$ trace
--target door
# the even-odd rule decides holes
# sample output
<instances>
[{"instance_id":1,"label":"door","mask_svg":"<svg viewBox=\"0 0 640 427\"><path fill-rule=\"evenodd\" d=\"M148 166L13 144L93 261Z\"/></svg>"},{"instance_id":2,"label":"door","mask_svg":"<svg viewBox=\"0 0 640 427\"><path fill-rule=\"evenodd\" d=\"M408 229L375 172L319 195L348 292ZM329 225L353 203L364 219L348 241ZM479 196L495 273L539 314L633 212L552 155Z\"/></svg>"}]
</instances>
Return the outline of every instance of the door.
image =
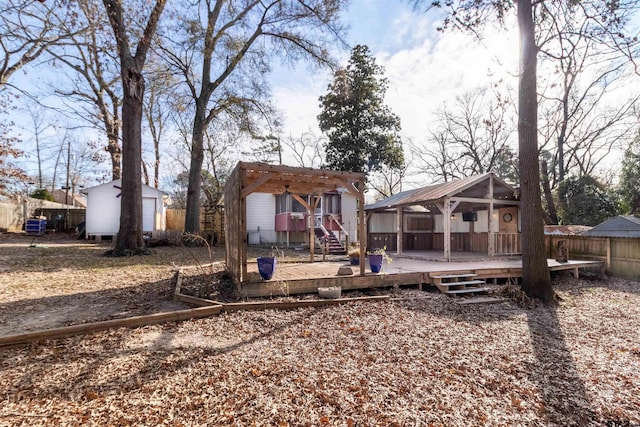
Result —
<instances>
[{"instance_id":1,"label":"door","mask_svg":"<svg viewBox=\"0 0 640 427\"><path fill-rule=\"evenodd\" d=\"M142 203L142 218L143 232L153 232L155 228L156 204L156 199L152 198L143 198Z\"/></svg>"}]
</instances>

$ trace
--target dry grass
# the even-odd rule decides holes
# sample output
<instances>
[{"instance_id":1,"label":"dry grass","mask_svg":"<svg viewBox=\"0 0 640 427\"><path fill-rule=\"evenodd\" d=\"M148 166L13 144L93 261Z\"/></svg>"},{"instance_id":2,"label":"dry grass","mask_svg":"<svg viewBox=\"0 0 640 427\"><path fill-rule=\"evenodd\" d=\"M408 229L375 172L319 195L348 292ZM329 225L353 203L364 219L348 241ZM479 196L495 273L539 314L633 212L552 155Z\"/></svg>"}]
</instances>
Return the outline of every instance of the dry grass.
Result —
<instances>
[{"instance_id":1,"label":"dry grass","mask_svg":"<svg viewBox=\"0 0 640 427\"><path fill-rule=\"evenodd\" d=\"M0 425L151 425L192 426L203 425L268 426L465 426L482 425L509 426L568 425L623 426L640 425L640 283L613 279L602 281L580 281L564 277L554 283L562 299L557 307L522 308L512 302L490 305L460 306L444 295L407 290L396 293L401 300L289 311L239 312L206 319L132 329L116 329L87 336L50 341L0 350L0 371L3 383L0 411ZM120 265L100 271L107 275L134 269L145 271L150 267ZM172 268L156 263L153 271ZM20 273L15 269L9 274L18 280ZM71 284L62 291L72 293ZM0 257L6 254L0 244Z\"/></svg>"}]
</instances>

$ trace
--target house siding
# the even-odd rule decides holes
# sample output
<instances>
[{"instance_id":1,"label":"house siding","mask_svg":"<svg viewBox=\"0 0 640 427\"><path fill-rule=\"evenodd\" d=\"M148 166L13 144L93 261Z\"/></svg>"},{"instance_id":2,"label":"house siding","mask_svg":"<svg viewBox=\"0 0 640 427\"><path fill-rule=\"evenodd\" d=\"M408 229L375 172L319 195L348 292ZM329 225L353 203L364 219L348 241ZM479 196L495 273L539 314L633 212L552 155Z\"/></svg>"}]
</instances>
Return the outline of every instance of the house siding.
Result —
<instances>
[{"instance_id":1,"label":"house siding","mask_svg":"<svg viewBox=\"0 0 640 427\"><path fill-rule=\"evenodd\" d=\"M357 201L357 198L350 193L344 191L341 195L341 215L343 227L349 234L351 242L359 240L358 233Z\"/></svg>"},{"instance_id":2,"label":"house siding","mask_svg":"<svg viewBox=\"0 0 640 427\"><path fill-rule=\"evenodd\" d=\"M247 196L247 206L246 211L247 231L249 235L249 244L266 243L277 243L277 238L275 228L276 199L274 195L269 193L253 193Z\"/></svg>"}]
</instances>

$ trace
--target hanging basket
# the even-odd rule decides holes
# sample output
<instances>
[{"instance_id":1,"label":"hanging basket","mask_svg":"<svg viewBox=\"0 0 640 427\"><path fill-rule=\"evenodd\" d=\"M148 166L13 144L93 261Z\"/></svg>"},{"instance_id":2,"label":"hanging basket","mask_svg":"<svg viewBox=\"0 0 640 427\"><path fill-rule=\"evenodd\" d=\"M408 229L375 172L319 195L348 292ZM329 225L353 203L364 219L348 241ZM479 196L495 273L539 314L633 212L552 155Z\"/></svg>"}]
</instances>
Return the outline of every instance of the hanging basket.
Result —
<instances>
[{"instance_id":1,"label":"hanging basket","mask_svg":"<svg viewBox=\"0 0 640 427\"><path fill-rule=\"evenodd\" d=\"M258 266L258 270L260 275L263 280L270 280L275 272L276 266L276 257L258 257L257 260Z\"/></svg>"}]
</instances>

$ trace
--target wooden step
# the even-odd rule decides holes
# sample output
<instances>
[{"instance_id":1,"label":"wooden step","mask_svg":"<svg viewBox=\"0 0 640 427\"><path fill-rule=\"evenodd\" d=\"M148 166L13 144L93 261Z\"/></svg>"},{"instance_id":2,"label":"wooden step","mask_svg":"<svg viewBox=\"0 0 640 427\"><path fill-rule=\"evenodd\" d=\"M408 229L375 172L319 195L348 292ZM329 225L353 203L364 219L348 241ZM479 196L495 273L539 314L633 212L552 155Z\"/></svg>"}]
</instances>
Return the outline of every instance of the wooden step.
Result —
<instances>
[{"instance_id":1,"label":"wooden step","mask_svg":"<svg viewBox=\"0 0 640 427\"><path fill-rule=\"evenodd\" d=\"M487 292L491 289L485 288L465 288L467 289L451 290L443 291L443 293L450 295L477 293Z\"/></svg>"},{"instance_id":2,"label":"wooden step","mask_svg":"<svg viewBox=\"0 0 640 427\"><path fill-rule=\"evenodd\" d=\"M451 282L439 283L435 285L437 286L441 286L445 287L456 286L477 285L481 285L480 284L484 285L487 283L483 280L470 280L472 281L456 282Z\"/></svg>"},{"instance_id":3,"label":"wooden step","mask_svg":"<svg viewBox=\"0 0 640 427\"><path fill-rule=\"evenodd\" d=\"M438 275L434 275L430 276L431 278L438 279L443 279L460 278L464 278L477 277L478 275L474 273L465 273L463 274L454 274Z\"/></svg>"}]
</instances>

